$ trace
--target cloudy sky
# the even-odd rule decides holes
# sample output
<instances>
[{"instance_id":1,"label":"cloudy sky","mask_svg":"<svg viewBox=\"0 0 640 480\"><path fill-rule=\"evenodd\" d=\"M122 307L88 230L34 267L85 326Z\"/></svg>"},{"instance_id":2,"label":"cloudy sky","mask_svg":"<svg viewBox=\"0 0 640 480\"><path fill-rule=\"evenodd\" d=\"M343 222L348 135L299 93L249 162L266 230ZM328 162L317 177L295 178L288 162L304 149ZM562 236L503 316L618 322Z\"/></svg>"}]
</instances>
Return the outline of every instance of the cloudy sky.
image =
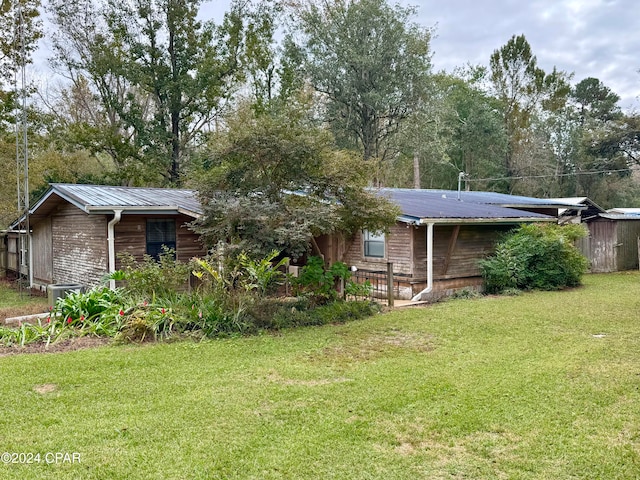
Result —
<instances>
[{"instance_id":1,"label":"cloudy sky","mask_svg":"<svg viewBox=\"0 0 640 480\"><path fill-rule=\"evenodd\" d=\"M432 44L434 69L450 71L468 63L487 66L492 52L505 44L514 35L524 34L529 42L541 68L548 72L555 66L560 70L574 74L573 84L587 77L596 77L623 98L619 104L627 111L640 111L640 17L638 13L638 0L388 0L405 6L414 5L418 10L415 21L423 26L436 29ZM211 19L219 23L231 0L204 0L200 16L204 19ZM45 57L48 52L45 44L38 56Z\"/></svg>"},{"instance_id":2,"label":"cloudy sky","mask_svg":"<svg viewBox=\"0 0 640 480\"><path fill-rule=\"evenodd\" d=\"M596 77L622 97L621 104L625 109L640 110L640 45L640 20L637 0L414 0L401 3L417 5L419 9L417 23L436 27L436 37L432 43L434 68L448 70L467 63L487 65L492 52L502 46L514 35L524 34L529 42L541 68L548 72L554 67L574 75L572 82L576 83L587 77Z\"/></svg>"},{"instance_id":3,"label":"cloudy sky","mask_svg":"<svg viewBox=\"0 0 640 480\"><path fill-rule=\"evenodd\" d=\"M416 6L418 11L415 21L426 27L435 27L435 37L432 43L434 69L450 71L467 63L487 65L492 52L505 44L514 35L524 34L529 42L541 68L548 72L555 66L560 70L574 74L573 84L587 77L596 77L623 98L620 105L627 110L640 110L640 46L640 18L638 14L638 0L399 0L399 4ZM204 2L203 15L218 20L229 4L229 0L210 0Z\"/></svg>"}]
</instances>

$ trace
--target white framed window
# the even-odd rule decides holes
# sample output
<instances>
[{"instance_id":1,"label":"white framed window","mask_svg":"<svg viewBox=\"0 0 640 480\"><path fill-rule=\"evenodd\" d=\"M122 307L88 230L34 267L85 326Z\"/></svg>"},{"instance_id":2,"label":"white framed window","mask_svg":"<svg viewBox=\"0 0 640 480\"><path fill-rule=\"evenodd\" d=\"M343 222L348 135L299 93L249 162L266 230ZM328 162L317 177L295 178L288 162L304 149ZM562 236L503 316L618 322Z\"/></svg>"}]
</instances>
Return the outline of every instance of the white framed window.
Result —
<instances>
[{"instance_id":1,"label":"white framed window","mask_svg":"<svg viewBox=\"0 0 640 480\"><path fill-rule=\"evenodd\" d=\"M384 232L372 232L367 230L363 230L363 236L364 256L374 258L385 258L385 236Z\"/></svg>"}]
</instances>

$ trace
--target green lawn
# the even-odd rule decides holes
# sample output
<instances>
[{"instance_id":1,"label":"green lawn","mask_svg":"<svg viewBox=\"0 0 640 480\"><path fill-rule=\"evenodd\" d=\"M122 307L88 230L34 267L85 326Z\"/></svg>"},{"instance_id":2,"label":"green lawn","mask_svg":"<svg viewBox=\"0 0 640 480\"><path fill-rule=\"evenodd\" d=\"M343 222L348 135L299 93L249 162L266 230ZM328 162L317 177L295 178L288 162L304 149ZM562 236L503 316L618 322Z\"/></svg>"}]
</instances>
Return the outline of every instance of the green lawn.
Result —
<instances>
[{"instance_id":1,"label":"green lawn","mask_svg":"<svg viewBox=\"0 0 640 480\"><path fill-rule=\"evenodd\" d=\"M40 454L41 464L0 464L0 478L156 479L227 478L282 479L310 478L415 479L508 478L537 479L640 479L640 274L634 273L586 276L584 287L570 291L530 293L519 296L450 301L425 308L406 309L343 325L300 329L282 334L204 342L107 347L59 354L25 355L0 358L0 451ZM80 463L46 463L48 451L80 455Z\"/></svg>"},{"instance_id":2,"label":"green lawn","mask_svg":"<svg viewBox=\"0 0 640 480\"><path fill-rule=\"evenodd\" d=\"M15 286L5 279L0 279L0 326L5 318L10 317L43 312L47 310L47 298L34 296L30 295L27 290L18 291Z\"/></svg>"}]
</instances>

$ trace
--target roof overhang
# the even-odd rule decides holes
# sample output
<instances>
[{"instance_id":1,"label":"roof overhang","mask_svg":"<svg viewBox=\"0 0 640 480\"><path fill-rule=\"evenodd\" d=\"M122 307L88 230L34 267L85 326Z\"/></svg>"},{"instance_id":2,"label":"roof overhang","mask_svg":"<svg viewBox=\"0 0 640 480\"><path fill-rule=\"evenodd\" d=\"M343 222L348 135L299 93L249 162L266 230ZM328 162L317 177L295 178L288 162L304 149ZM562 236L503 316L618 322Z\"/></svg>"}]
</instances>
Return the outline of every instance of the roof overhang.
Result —
<instances>
[{"instance_id":1,"label":"roof overhang","mask_svg":"<svg viewBox=\"0 0 640 480\"><path fill-rule=\"evenodd\" d=\"M408 216L401 216L396 219L401 222L418 226L420 225L435 224L449 225L454 224L482 224L486 225L491 224L510 224L514 225L526 223L539 222L557 222L556 217L526 217L492 218L420 218Z\"/></svg>"},{"instance_id":2,"label":"roof overhang","mask_svg":"<svg viewBox=\"0 0 640 480\"><path fill-rule=\"evenodd\" d=\"M171 215L182 214L194 218L199 218L201 214L187 209L175 206L147 206L143 207L137 206L128 206L111 205L107 206L95 206L79 207L88 214L112 214L117 210L122 212L122 214L137 215Z\"/></svg>"}]
</instances>

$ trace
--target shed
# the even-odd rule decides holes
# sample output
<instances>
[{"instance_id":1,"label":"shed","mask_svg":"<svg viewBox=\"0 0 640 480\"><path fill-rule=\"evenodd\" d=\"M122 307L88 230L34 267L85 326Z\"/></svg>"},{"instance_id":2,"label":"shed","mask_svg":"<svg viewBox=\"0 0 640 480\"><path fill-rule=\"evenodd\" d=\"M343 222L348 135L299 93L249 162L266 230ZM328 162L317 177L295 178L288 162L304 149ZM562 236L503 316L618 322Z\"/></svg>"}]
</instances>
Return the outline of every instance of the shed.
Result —
<instances>
[{"instance_id":1,"label":"shed","mask_svg":"<svg viewBox=\"0 0 640 480\"><path fill-rule=\"evenodd\" d=\"M97 285L105 275L119 268L118 253L128 252L140 261L146 253L156 257L164 245L175 250L177 259L186 260L205 253L200 237L188 228L188 224L202 213L196 194L190 190L92 185L53 184L29 211L30 227L30 241L29 258L31 287L46 289L46 285L54 283L77 283L89 286ZM19 246L19 231L8 231L9 270L16 270L20 257L27 250Z\"/></svg>"},{"instance_id":2,"label":"shed","mask_svg":"<svg viewBox=\"0 0 640 480\"><path fill-rule=\"evenodd\" d=\"M590 261L590 271L594 273L602 273L637 269L639 265L639 256L638 249L640 233L640 215L617 213L610 213L604 212L585 221L590 235L579 244L579 248Z\"/></svg>"}]
</instances>

